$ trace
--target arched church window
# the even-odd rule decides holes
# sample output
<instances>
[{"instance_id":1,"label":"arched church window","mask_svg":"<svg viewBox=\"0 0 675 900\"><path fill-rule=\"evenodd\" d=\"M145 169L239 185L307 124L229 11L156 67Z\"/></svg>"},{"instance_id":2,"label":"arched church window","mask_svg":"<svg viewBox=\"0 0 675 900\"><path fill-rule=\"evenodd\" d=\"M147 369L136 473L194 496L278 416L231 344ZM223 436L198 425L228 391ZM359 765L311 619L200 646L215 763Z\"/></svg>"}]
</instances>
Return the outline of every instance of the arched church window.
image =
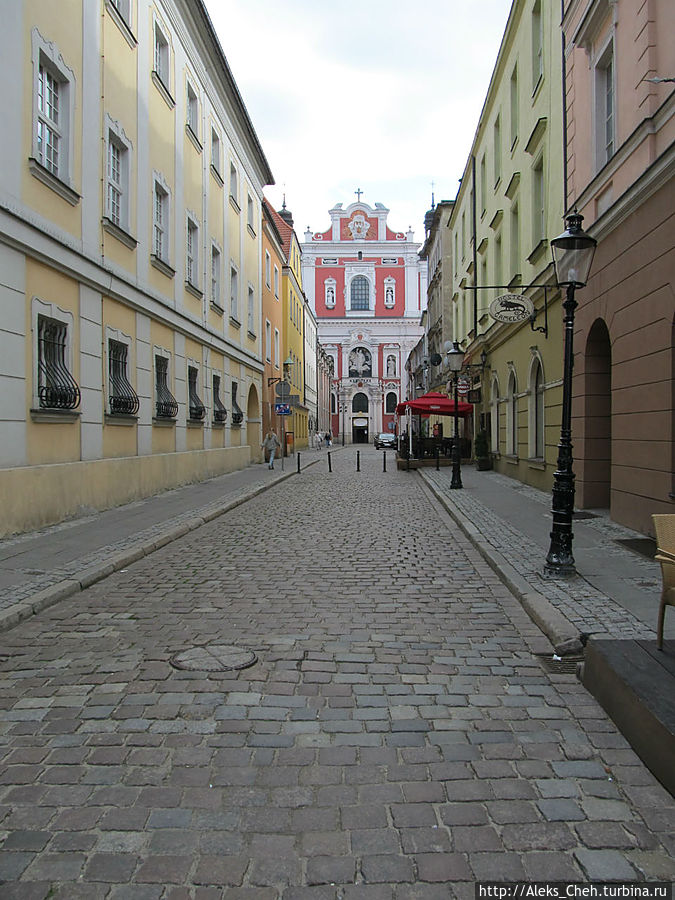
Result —
<instances>
[{"instance_id":1,"label":"arched church window","mask_svg":"<svg viewBox=\"0 0 675 900\"><path fill-rule=\"evenodd\" d=\"M385 407L385 411L387 414L391 414L395 413L396 409L397 401L397 396L395 392L390 392L386 394Z\"/></svg>"},{"instance_id":2,"label":"arched church window","mask_svg":"<svg viewBox=\"0 0 675 900\"><path fill-rule=\"evenodd\" d=\"M359 275L352 280L350 288L351 309L356 310L369 310L369 283L367 278L363 275Z\"/></svg>"},{"instance_id":3,"label":"arched church window","mask_svg":"<svg viewBox=\"0 0 675 900\"><path fill-rule=\"evenodd\" d=\"M361 392L354 395L352 402L352 413L368 413L368 398L366 394Z\"/></svg>"}]
</instances>

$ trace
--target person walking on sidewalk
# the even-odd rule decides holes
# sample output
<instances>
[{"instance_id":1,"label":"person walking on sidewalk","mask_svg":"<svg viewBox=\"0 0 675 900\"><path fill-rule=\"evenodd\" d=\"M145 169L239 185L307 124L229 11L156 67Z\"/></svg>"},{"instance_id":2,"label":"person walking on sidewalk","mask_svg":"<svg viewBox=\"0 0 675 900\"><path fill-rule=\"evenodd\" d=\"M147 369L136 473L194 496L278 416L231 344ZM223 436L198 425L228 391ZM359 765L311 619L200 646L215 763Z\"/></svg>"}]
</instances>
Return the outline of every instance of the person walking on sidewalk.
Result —
<instances>
[{"instance_id":1,"label":"person walking on sidewalk","mask_svg":"<svg viewBox=\"0 0 675 900\"><path fill-rule=\"evenodd\" d=\"M276 451L280 446L280 443L278 438L274 432L269 430L261 446L264 450L269 452L269 469L274 469L274 459Z\"/></svg>"}]
</instances>

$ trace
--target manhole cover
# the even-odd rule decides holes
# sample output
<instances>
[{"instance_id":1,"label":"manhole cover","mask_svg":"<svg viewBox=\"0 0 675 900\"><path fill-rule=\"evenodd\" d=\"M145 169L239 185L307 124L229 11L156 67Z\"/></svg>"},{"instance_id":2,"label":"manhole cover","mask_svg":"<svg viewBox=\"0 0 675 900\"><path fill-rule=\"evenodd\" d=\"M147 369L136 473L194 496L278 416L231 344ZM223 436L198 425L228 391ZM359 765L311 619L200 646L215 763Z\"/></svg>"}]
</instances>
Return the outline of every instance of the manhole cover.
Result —
<instances>
[{"instance_id":1,"label":"manhole cover","mask_svg":"<svg viewBox=\"0 0 675 900\"><path fill-rule=\"evenodd\" d=\"M175 655L170 661L174 667L182 670L211 671L236 670L245 668L254 664L257 660L256 654L251 650L231 645L210 644L205 646L192 648Z\"/></svg>"},{"instance_id":2,"label":"manhole cover","mask_svg":"<svg viewBox=\"0 0 675 900\"><path fill-rule=\"evenodd\" d=\"M572 655L561 657L552 656L551 654L535 654L536 657L548 673L553 674L567 674L576 675L578 665L584 661L584 655Z\"/></svg>"}]
</instances>

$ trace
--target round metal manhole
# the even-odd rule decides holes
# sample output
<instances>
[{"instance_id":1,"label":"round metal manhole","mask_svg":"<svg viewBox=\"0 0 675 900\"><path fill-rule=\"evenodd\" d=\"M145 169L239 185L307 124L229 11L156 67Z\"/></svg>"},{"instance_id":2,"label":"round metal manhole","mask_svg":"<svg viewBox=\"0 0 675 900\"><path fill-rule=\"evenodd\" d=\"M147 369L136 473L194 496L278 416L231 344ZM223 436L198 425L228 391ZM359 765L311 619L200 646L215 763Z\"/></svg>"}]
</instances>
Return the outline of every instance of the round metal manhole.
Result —
<instances>
[{"instance_id":1,"label":"round metal manhole","mask_svg":"<svg viewBox=\"0 0 675 900\"><path fill-rule=\"evenodd\" d=\"M257 656L253 651L232 645L210 644L204 646L192 648L177 654L171 658L170 663L176 668L184 670L205 671L218 671L237 670L249 667L257 661Z\"/></svg>"}]
</instances>

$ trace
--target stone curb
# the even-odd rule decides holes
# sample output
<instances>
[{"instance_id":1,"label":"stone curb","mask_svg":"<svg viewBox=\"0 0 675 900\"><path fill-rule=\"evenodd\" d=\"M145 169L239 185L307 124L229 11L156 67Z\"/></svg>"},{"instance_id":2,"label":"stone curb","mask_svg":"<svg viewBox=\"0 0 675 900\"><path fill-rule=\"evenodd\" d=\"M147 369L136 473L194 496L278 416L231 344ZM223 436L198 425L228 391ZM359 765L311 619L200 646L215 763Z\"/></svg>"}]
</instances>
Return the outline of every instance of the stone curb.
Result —
<instances>
[{"instance_id":1,"label":"stone curb","mask_svg":"<svg viewBox=\"0 0 675 900\"><path fill-rule=\"evenodd\" d=\"M48 587L22 600L0 612L0 633L8 630L46 608L81 591L114 573L139 560L218 517L247 502L270 488L297 474L294 468L277 476L265 484L245 492L235 499L225 501L220 505L206 509L203 514L197 515L178 525L169 528L155 537L135 547L120 552L100 563L83 569L64 580ZM304 464L303 470L319 462L326 457L321 456Z\"/></svg>"},{"instance_id":2,"label":"stone curb","mask_svg":"<svg viewBox=\"0 0 675 900\"><path fill-rule=\"evenodd\" d=\"M533 589L529 582L485 539L480 531L465 515L450 504L446 495L431 481L423 470L419 468L418 472L425 483L492 569L519 601L534 623L538 626L551 642L557 654L562 656L581 652L583 648L577 628L545 597Z\"/></svg>"}]
</instances>

